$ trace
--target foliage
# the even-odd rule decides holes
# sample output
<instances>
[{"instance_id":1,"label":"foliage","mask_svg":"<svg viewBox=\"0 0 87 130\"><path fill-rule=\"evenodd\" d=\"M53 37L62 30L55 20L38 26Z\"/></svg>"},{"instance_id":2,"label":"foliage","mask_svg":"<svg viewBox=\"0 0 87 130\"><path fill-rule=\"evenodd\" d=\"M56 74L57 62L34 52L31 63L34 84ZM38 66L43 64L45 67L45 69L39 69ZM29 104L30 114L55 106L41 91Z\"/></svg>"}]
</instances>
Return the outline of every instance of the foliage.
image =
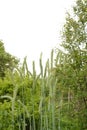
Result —
<instances>
[{"instance_id":1,"label":"foliage","mask_svg":"<svg viewBox=\"0 0 87 130\"><path fill-rule=\"evenodd\" d=\"M5 51L4 45L2 41L0 41L0 76L1 78L5 77L5 73L8 69L13 70L14 66L18 64L18 59Z\"/></svg>"},{"instance_id":2,"label":"foliage","mask_svg":"<svg viewBox=\"0 0 87 130\"><path fill-rule=\"evenodd\" d=\"M58 121L56 114L55 109L56 111L56 104L55 100L56 82L57 84L55 77L52 76L51 72L50 72L53 67L53 62L52 64L53 58L53 52L52 50L51 57L51 67L48 60L46 64L45 70L43 69L42 60L42 56L41 54L40 61L40 69L41 71L39 75L36 74L35 65L34 61L33 64L33 73L30 73L27 67L26 59L24 59L24 62L22 67L18 69L18 67L13 73L9 71L8 72L2 83L2 79L1 82L3 85L0 90L1 96L1 100L0 98L1 104L0 112L1 111L3 111L1 115L0 114L0 119L4 122L6 121L6 117L4 114L5 110L10 116L10 118L8 115L9 121L8 119L9 123L7 123L5 127L2 123L1 121L0 124L0 129L7 129L5 130L12 129L17 129L15 130L24 129L24 130L27 129L34 130L39 129L37 130L48 129L57 129L55 128L59 125L56 123L55 124L56 118ZM10 108L7 110L7 105ZM5 92L7 88L7 90L9 91ZM9 87L6 86L10 85L9 86ZM10 111L8 112L7 112L8 110ZM4 120L3 118L4 115Z\"/></svg>"},{"instance_id":3,"label":"foliage","mask_svg":"<svg viewBox=\"0 0 87 130\"><path fill-rule=\"evenodd\" d=\"M73 15L68 13L64 27L62 39L63 41L61 45L64 47L64 52L59 50L54 61L54 51L52 50L51 54L51 58L47 60L44 69L42 62L42 55L41 53L39 62L40 66L40 74L37 75L35 66L35 62L32 63L32 74L28 69L27 63L25 58L23 63L21 67L15 67L14 71L10 70L6 71L4 79L0 79L0 129L3 130L87 130L87 72L87 53L86 28L87 20L86 22L87 16L87 0L77 0L76 4L73 8ZM3 45L0 53L4 52ZM3 63L4 64L8 62Z\"/></svg>"},{"instance_id":4,"label":"foliage","mask_svg":"<svg viewBox=\"0 0 87 130\"><path fill-rule=\"evenodd\" d=\"M69 15L71 14L67 13L66 22L64 26L62 38L63 42L62 42L61 46L64 47L65 53L61 52L63 57L61 61L56 65L55 74L58 78L58 84L61 85L61 91L63 91L64 98L66 98L69 105L68 113L65 114L68 115L64 117L67 119L69 119L71 127L69 127L69 129L73 129L73 124L75 125L74 129L77 129L82 130L82 129L86 130L87 128L86 121L87 123L87 111L86 113L87 107L87 67L87 1L85 0L77 0L76 3L76 4L73 8L73 14ZM63 112L66 112L66 108L65 111ZM75 124L76 122L76 126ZM68 127L67 128L68 130Z\"/></svg>"},{"instance_id":5,"label":"foliage","mask_svg":"<svg viewBox=\"0 0 87 130\"><path fill-rule=\"evenodd\" d=\"M75 50L86 49L87 49L87 41L86 43L87 37L87 1L85 0L77 0L76 4L77 5L73 7L73 14L69 15L71 14L67 13L66 22L64 26L63 37L63 41L64 43L62 44L67 50L68 51L71 53L71 51Z\"/></svg>"}]
</instances>

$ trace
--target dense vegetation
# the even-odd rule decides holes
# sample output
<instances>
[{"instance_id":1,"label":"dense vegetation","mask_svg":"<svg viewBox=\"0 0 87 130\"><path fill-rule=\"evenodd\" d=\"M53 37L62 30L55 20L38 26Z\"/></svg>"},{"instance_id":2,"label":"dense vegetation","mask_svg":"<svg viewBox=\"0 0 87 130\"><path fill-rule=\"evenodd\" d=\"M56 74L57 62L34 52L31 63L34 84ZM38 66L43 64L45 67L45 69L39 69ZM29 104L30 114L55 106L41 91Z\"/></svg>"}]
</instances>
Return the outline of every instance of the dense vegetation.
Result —
<instances>
[{"instance_id":1,"label":"dense vegetation","mask_svg":"<svg viewBox=\"0 0 87 130\"><path fill-rule=\"evenodd\" d=\"M13 72L14 67L18 65L19 60L15 57L5 51L4 45L2 41L0 41L0 77L3 78L5 77L5 74L8 69L12 70Z\"/></svg>"},{"instance_id":2,"label":"dense vegetation","mask_svg":"<svg viewBox=\"0 0 87 130\"><path fill-rule=\"evenodd\" d=\"M54 51L51 52L51 56L46 63L45 68L43 68L42 61L42 53L39 61L40 65L40 74L36 74L35 62L32 63L32 73L28 70L28 66L25 58L22 66L18 66L16 63L10 70L10 68L5 69L5 75L0 78L0 130L87 130L87 29L86 31L87 25L87 0L77 0L76 4L73 8L73 14L71 15L67 12L66 22L63 29L62 42L62 46L64 51L58 50L56 53L56 58L54 58ZM0 56L2 51L4 49L0 49ZM3 61L3 65L5 65L4 63Z\"/></svg>"}]
</instances>

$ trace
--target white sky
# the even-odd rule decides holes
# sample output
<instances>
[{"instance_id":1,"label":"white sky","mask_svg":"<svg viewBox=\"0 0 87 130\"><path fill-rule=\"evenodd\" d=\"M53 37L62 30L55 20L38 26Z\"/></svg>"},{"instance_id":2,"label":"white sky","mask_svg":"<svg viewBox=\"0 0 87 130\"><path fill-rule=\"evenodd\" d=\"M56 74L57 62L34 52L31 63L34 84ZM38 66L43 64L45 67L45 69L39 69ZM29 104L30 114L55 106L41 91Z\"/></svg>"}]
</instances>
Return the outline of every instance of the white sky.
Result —
<instances>
[{"instance_id":1,"label":"white sky","mask_svg":"<svg viewBox=\"0 0 87 130\"><path fill-rule=\"evenodd\" d=\"M18 56L16 57L23 59L26 55L28 58L28 63L29 61L31 65L31 61L36 60L34 61L38 62L39 58L41 52L43 52L43 59L46 60L49 56L51 49L55 47L59 42L59 35L63 22L64 24L66 10L70 9L75 0L0 0L0 39L3 40L6 50L7 51L13 55Z\"/></svg>"}]
</instances>

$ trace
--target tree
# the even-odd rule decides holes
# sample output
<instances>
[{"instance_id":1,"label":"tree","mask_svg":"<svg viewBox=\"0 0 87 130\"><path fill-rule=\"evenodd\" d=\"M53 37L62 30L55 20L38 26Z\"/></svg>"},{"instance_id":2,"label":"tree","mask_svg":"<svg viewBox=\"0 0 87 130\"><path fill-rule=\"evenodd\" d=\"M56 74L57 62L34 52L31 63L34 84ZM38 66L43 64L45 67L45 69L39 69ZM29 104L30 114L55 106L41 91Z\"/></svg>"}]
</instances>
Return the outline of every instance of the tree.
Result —
<instances>
[{"instance_id":1,"label":"tree","mask_svg":"<svg viewBox=\"0 0 87 130\"><path fill-rule=\"evenodd\" d=\"M64 47L65 53L63 56L62 61L64 60L66 62L61 62L63 63L58 65L57 66L56 70L56 74L58 77L58 84L62 83L61 84L61 85L64 91L67 90L67 94L64 92L67 98L67 103L69 98L70 98L71 102L71 108L69 107L72 114L68 115L67 118L69 122L71 116L71 122L75 120L77 123L78 124L76 129L82 130L82 129L86 130L87 128L86 121L87 123L87 0L77 0L76 3L76 4L73 8L73 13L71 14L67 13L66 22L63 29L62 38L63 42L62 42L61 46ZM72 101L71 99L72 96ZM72 95L71 93L72 91ZM73 119L74 117L74 120Z\"/></svg>"},{"instance_id":2,"label":"tree","mask_svg":"<svg viewBox=\"0 0 87 130\"><path fill-rule=\"evenodd\" d=\"M64 45L63 43L64 48L65 48L69 51L70 51L74 49L80 49L84 48L82 49L87 49L87 1L85 0L77 0L76 4L77 5L73 7L73 12L74 12L72 16L68 13L67 12L66 22L64 26L64 30L63 35Z\"/></svg>"},{"instance_id":3,"label":"tree","mask_svg":"<svg viewBox=\"0 0 87 130\"><path fill-rule=\"evenodd\" d=\"M0 41L0 77L3 78L5 77L5 73L8 69L13 70L15 65L19 64L18 63L18 59L5 51L4 45L2 41Z\"/></svg>"}]
</instances>

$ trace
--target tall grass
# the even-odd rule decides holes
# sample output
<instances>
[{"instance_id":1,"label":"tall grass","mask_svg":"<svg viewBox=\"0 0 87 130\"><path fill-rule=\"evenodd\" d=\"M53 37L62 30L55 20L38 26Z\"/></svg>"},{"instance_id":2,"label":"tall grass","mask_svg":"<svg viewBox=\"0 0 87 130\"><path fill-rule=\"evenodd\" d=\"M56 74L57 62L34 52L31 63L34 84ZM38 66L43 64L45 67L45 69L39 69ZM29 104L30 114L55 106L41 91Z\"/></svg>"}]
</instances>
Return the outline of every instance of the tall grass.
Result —
<instances>
[{"instance_id":1,"label":"tall grass","mask_svg":"<svg viewBox=\"0 0 87 130\"><path fill-rule=\"evenodd\" d=\"M4 95L0 97L2 98L8 98L11 100L12 104L12 122L12 126L11 130L26 130L27 127L27 130L61 130L61 126L60 128L61 122L60 124L61 118L60 114L62 107L57 108L57 106L62 106L62 95L61 97L57 96L60 98L58 103L57 101L56 98L56 89L58 89L57 84L57 78L53 75L54 65L54 51L52 50L51 54L51 58L47 60L45 67L45 68L43 67L42 60L42 55L41 53L39 62L40 66L40 73L38 76L36 73L35 62L32 63L32 65L33 73L32 73L28 70L28 66L26 61L26 57L24 60L23 65L22 67L18 69L17 67L16 72L16 74L12 73L10 75L12 79L13 85L14 83L13 95L12 97L7 95ZM56 65L57 63L58 62L63 62L61 57L60 59L56 60ZM28 85L31 82L33 83L30 86ZM58 59L61 56L57 56ZM18 124L16 127L14 126L17 124ZM28 123L25 121L28 120ZM28 82L28 84L26 83Z\"/></svg>"}]
</instances>

